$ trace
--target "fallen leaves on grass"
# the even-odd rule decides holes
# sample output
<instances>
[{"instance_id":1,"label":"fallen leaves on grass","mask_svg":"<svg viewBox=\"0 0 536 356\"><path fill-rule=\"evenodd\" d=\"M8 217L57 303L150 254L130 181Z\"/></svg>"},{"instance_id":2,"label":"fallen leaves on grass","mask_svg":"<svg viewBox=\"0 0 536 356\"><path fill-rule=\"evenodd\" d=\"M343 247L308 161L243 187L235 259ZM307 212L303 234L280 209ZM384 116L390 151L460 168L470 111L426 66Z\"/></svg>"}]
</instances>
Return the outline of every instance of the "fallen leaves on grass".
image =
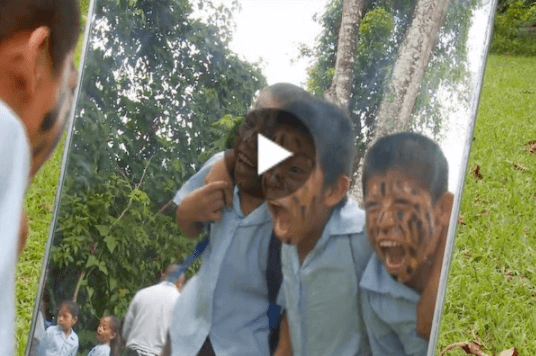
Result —
<instances>
[{"instance_id":1,"label":"fallen leaves on grass","mask_svg":"<svg viewBox=\"0 0 536 356\"><path fill-rule=\"evenodd\" d=\"M488 213L489 212L485 209L480 213L476 214L476 218L477 217L484 215L487 215Z\"/></svg>"},{"instance_id":2,"label":"fallen leaves on grass","mask_svg":"<svg viewBox=\"0 0 536 356\"><path fill-rule=\"evenodd\" d=\"M463 214L459 214L458 220L458 224L462 225L466 225L465 221L463 219L464 215L463 217Z\"/></svg>"},{"instance_id":3,"label":"fallen leaves on grass","mask_svg":"<svg viewBox=\"0 0 536 356\"><path fill-rule=\"evenodd\" d=\"M483 178L481 173L480 172L480 168L478 164L474 170L473 169L473 174L476 178L481 179Z\"/></svg>"},{"instance_id":4,"label":"fallen leaves on grass","mask_svg":"<svg viewBox=\"0 0 536 356\"><path fill-rule=\"evenodd\" d=\"M531 140L533 141L526 142L528 143L524 145L523 148L524 149L528 151L532 154L536 151L536 140Z\"/></svg>"},{"instance_id":5,"label":"fallen leaves on grass","mask_svg":"<svg viewBox=\"0 0 536 356\"><path fill-rule=\"evenodd\" d=\"M521 171L525 171L528 169L522 165L521 164L512 162L512 161L507 160L505 161L509 163L516 169Z\"/></svg>"},{"instance_id":6,"label":"fallen leaves on grass","mask_svg":"<svg viewBox=\"0 0 536 356\"><path fill-rule=\"evenodd\" d=\"M483 344L475 341L471 342L466 341L464 342L460 342L452 344L448 346L441 352L440 356L444 355L449 351L453 349L460 348L468 354L472 355L481 356L492 356L482 351L483 348L485 348ZM518 352L516 348L510 348L512 349L504 350L496 356L518 356Z\"/></svg>"}]
</instances>

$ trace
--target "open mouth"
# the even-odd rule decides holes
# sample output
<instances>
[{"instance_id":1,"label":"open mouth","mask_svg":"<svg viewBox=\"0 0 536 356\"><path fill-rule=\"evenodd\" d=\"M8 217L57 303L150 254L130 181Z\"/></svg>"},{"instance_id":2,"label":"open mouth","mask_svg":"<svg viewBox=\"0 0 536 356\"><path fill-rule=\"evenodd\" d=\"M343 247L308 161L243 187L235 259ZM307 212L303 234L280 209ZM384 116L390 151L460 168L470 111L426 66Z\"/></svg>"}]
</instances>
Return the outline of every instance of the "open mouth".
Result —
<instances>
[{"instance_id":1,"label":"open mouth","mask_svg":"<svg viewBox=\"0 0 536 356\"><path fill-rule=\"evenodd\" d=\"M277 237L284 242L288 243L289 237L288 235L291 227L290 220L290 214L286 208L276 202L272 201L267 203L268 207L272 215L274 224L273 225L274 232Z\"/></svg>"},{"instance_id":2,"label":"open mouth","mask_svg":"<svg viewBox=\"0 0 536 356\"><path fill-rule=\"evenodd\" d=\"M396 270L402 268L404 265L406 255L406 251L403 245L397 242L389 240L382 240L378 244L382 253L384 257L386 267L391 270Z\"/></svg>"}]
</instances>

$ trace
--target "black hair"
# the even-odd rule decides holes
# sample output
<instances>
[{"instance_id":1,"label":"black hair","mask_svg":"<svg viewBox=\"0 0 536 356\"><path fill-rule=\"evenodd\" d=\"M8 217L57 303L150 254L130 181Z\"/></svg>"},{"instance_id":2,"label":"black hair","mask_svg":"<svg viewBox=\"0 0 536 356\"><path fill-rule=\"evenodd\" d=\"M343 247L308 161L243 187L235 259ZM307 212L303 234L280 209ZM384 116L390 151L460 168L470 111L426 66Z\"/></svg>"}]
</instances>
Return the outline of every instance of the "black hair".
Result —
<instances>
[{"instance_id":1,"label":"black hair","mask_svg":"<svg viewBox=\"0 0 536 356\"><path fill-rule=\"evenodd\" d=\"M448 190L448 163L439 145L430 139L422 135L414 133L404 132L386 136L380 139L371 147L366 155L364 163L362 181L363 192L365 195L367 181L373 174L385 174L388 170L396 168L408 173L412 177L418 180L421 186L430 192L434 203Z\"/></svg>"},{"instance_id":2,"label":"black hair","mask_svg":"<svg viewBox=\"0 0 536 356\"><path fill-rule=\"evenodd\" d=\"M58 315L61 308L65 306L69 311L73 318L78 318L79 312L79 306L74 301L70 300L65 300L61 302L58 308Z\"/></svg>"},{"instance_id":3,"label":"black hair","mask_svg":"<svg viewBox=\"0 0 536 356\"><path fill-rule=\"evenodd\" d=\"M67 54L74 49L80 34L80 12L78 0L0 0L0 44L14 36L16 34L25 31L32 31L42 26L47 26L50 30L50 38L48 51L51 57L55 72L58 73L61 69Z\"/></svg>"},{"instance_id":4,"label":"black hair","mask_svg":"<svg viewBox=\"0 0 536 356\"><path fill-rule=\"evenodd\" d=\"M296 101L285 107L283 109L290 112L298 118L309 130L314 140L315 148L320 160L324 175L324 182L325 186L329 186L334 185L340 176L345 175L351 177L353 158L355 151L355 147L354 143L355 137L352 123L347 115L338 107L322 99L318 99L311 96Z\"/></svg>"},{"instance_id":5,"label":"black hair","mask_svg":"<svg viewBox=\"0 0 536 356\"><path fill-rule=\"evenodd\" d=\"M110 340L110 346L111 350L110 352L110 356L120 356L120 350L122 342L121 335L121 322L117 317L109 315L104 317L109 318L110 321L111 331L117 335L114 338Z\"/></svg>"}]
</instances>

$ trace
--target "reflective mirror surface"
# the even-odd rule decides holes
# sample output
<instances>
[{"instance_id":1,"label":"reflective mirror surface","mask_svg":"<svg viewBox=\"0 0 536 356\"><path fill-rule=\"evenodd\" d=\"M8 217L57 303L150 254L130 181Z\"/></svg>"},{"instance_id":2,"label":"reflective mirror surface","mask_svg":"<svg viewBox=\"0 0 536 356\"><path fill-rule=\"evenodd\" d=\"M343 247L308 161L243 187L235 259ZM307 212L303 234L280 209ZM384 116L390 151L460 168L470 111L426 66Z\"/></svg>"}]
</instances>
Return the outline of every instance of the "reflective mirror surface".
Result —
<instances>
[{"instance_id":1,"label":"reflective mirror surface","mask_svg":"<svg viewBox=\"0 0 536 356\"><path fill-rule=\"evenodd\" d=\"M95 334L102 315L115 315L122 320L136 291L158 282L169 264L182 262L197 242L182 235L175 218L174 196L178 189L214 154L232 146L238 126L261 88L283 81L301 86L320 98L333 82L342 1L238 1L138 0L95 0L73 127L64 162L64 172L51 235L32 328L37 333L46 325L55 324L57 308L63 300L73 300L81 307L75 329L79 339L79 355L85 355L98 343ZM355 144L360 148L355 160L351 194L362 203L360 168L366 153L381 132L411 131L421 133L439 144L448 161L448 190L455 195L443 265L442 285L439 295L441 301L455 229L456 220L489 41L495 0L445 0L444 14L430 14L423 10L425 1L378 1L368 1L358 32L348 107L356 134ZM28 352L36 349L39 338L30 334ZM199 259L186 271L188 276L194 275L200 266ZM412 53L411 35L422 47ZM434 321L439 322L438 306ZM423 21L419 31L416 19ZM316 11L316 22L310 19ZM436 31L437 37L427 35Z\"/></svg>"}]
</instances>

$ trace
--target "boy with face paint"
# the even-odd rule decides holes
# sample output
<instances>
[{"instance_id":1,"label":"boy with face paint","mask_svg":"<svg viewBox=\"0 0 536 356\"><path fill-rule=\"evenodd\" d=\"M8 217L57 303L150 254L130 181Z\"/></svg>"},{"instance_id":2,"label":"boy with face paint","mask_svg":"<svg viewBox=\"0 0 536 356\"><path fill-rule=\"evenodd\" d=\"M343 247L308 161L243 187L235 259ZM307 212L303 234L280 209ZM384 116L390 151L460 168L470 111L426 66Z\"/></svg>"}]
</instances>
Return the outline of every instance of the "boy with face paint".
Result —
<instances>
[{"instance_id":1,"label":"boy with face paint","mask_svg":"<svg viewBox=\"0 0 536 356\"><path fill-rule=\"evenodd\" d=\"M281 255L283 280L277 303L286 310L282 320L280 339L276 355L370 355L370 350L359 305L359 281L372 252L363 231L365 217L355 201L347 196L355 147L352 123L336 106L320 100L312 99L297 102L283 108L296 119L279 120L272 140L295 154L262 175L266 201L274 222L274 233L283 243Z\"/></svg>"},{"instance_id":2,"label":"boy with face paint","mask_svg":"<svg viewBox=\"0 0 536 356\"><path fill-rule=\"evenodd\" d=\"M430 139L414 133L399 133L382 138L370 149L365 158L363 174L363 189L367 223L367 233L374 251L360 283L362 306L369 339L374 355L426 355L436 299L453 199L453 195L448 192L448 164L439 146Z\"/></svg>"},{"instance_id":3,"label":"boy with face paint","mask_svg":"<svg viewBox=\"0 0 536 356\"><path fill-rule=\"evenodd\" d=\"M23 207L23 199L28 183L47 159L63 133L67 119L58 115L64 106L70 107L70 102L61 99L69 97L61 93L73 89L68 86L76 81L76 73L72 66L73 53L80 33L80 13L77 0L71 0L60 2L52 0L0 0L0 7L0 108L0 285L0 309L0 355L10 355L13 351L15 306L14 302L15 268L17 257L25 241L27 229Z\"/></svg>"},{"instance_id":4,"label":"boy with face paint","mask_svg":"<svg viewBox=\"0 0 536 356\"><path fill-rule=\"evenodd\" d=\"M213 156L178 192L174 200L177 205L177 217L183 233L190 237L195 237L200 233L203 223L211 222L209 243L204 252L200 271L184 288L174 308L174 314L170 334L171 355L269 355L269 325L266 313L269 305L266 279L267 261L272 224L262 193L261 179L257 174L257 133L264 132L265 116L262 112L252 111L246 116L246 120L240 129L233 151L224 159L223 152ZM304 90L289 84L276 84L262 91L253 108L258 109L279 107L298 97L309 95ZM223 190L232 189L232 199L226 198ZM228 176L227 167L233 174L235 187Z\"/></svg>"}]
</instances>

